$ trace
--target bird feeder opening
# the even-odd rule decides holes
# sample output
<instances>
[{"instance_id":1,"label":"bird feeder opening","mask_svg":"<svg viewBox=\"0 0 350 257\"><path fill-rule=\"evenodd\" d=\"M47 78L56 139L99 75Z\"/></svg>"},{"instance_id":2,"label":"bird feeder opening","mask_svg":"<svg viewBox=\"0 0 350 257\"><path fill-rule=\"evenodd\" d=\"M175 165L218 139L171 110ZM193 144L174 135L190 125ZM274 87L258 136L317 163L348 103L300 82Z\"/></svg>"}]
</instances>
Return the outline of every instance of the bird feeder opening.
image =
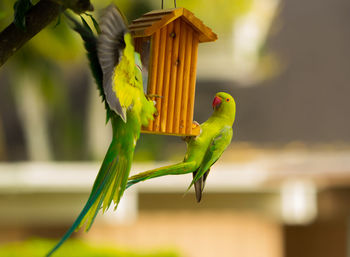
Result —
<instances>
[{"instance_id":1,"label":"bird feeder opening","mask_svg":"<svg viewBox=\"0 0 350 257\"><path fill-rule=\"evenodd\" d=\"M148 79L146 84L148 93L156 102L156 106L158 113L154 121L150 122L148 127L142 129L142 132L148 133L184 136L195 136L200 133L200 129L197 123L193 122L193 118L195 94L196 72L198 44L202 42L208 42L217 40L217 36L211 29L206 26L188 10L184 8L176 8L167 10L158 10L146 13L141 17L135 20L130 24L129 28L134 38L135 50L140 53L143 64L146 69L145 74Z\"/></svg>"}]
</instances>

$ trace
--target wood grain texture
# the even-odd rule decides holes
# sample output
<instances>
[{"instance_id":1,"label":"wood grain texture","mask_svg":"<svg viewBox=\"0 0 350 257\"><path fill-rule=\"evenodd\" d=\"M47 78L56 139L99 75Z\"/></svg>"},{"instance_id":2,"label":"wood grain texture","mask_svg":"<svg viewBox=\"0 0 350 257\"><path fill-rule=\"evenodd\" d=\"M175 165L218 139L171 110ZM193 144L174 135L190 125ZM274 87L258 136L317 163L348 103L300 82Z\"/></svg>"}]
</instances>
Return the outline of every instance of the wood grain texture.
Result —
<instances>
[{"instance_id":1,"label":"wood grain texture","mask_svg":"<svg viewBox=\"0 0 350 257\"><path fill-rule=\"evenodd\" d=\"M189 94L188 101L189 102L187 111L186 122L187 126L186 131L186 133L191 134L192 132L192 125L194 109L195 92L196 78L197 57L198 49L199 34L195 32L193 34L192 46L191 57L190 78Z\"/></svg>"},{"instance_id":2,"label":"wood grain texture","mask_svg":"<svg viewBox=\"0 0 350 257\"><path fill-rule=\"evenodd\" d=\"M192 52L193 30L187 24L184 26L187 32L186 43L185 63L184 67L183 86L182 98L181 111L180 128L181 126L180 133L185 134L186 134L188 130L187 128L188 126L192 126L192 121L189 125L187 123L188 103L189 99L190 76L190 75ZM191 127L189 130L191 131Z\"/></svg>"},{"instance_id":3,"label":"wood grain texture","mask_svg":"<svg viewBox=\"0 0 350 257\"><path fill-rule=\"evenodd\" d=\"M177 76L176 81L177 82L176 87L176 97L174 115L174 133L179 133L182 125L184 128L184 124L180 125L180 118L182 114L182 110L181 107L183 99L183 93L184 79L183 79L186 54L186 50L187 34L186 25L183 20L182 22L181 20L180 27L181 32L180 34L179 47L178 68Z\"/></svg>"},{"instance_id":4,"label":"wood grain texture","mask_svg":"<svg viewBox=\"0 0 350 257\"><path fill-rule=\"evenodd\" d=\"M151 41L150 49L151 53L150 52L149 71L149 75L148 86L147 91L149 95L156 95L157 72L158 66L159 49L160 39L160 31L158 31L152 36ZM154 128L154 124L155 120L154 120L149 123L148 130L152 132ZM160 98L153 98L154 101L158 101L156 100ZM157 112L159 111L158 109Z\"/></svg>"},{"instance_id":5,"label":"wood grain texture","mask_svg":"<svg viewBox=\"0 0 350 257\"><path fill-rule=\"evenodd\" d=\"M182 20L178 19L174 21L174 26L173 35L174 39L173 44L173 49L172 53L171 62L170 86L168 96L167 124L167 128L166 131L170 133L174 131L174 126L173 128L174 122L175 102L175 98L176 100L178 94L177 89L177 84L178 60L179 56L180 32L180 27L181 21Z\"/></svg>"},{"instance_id":6,"label":"wood grain texture","mask_svg":"<svg viewBox=\"0 0 350 257\"><path fill-rule=\"evenodd\" d=\"M153 49L153 51L159 51L158 61L157 65L158 65L157 73L156 90L156 94L162 98L156 98L156 107L159 112L157 117L156 118L153 127L154 125L154 131L160 131L160 126L161 112L162 104L164 96L163 91L163 82L164 72L165 56L167 40L167 27L160 29L159 49Z\"/></svg>"},{"instance_id":7,"label":"wood grain texture","mask_svg":"<svg viewBox=\"0 0 350 257\"><path fill-rule=\"evenodd\" d=\"M160 122L160 131L165 132L166 132L167 114L168 104L169 98L168 100L169 88L170 79L171 65L171 59L173 47L174 37L173 39L170 35L173 31L174 27L174 23L170 23L166 28L167 29L166 38L166 44L164 68L163 85L163 95L161 107Z\"/></svg>"}]
</instances>

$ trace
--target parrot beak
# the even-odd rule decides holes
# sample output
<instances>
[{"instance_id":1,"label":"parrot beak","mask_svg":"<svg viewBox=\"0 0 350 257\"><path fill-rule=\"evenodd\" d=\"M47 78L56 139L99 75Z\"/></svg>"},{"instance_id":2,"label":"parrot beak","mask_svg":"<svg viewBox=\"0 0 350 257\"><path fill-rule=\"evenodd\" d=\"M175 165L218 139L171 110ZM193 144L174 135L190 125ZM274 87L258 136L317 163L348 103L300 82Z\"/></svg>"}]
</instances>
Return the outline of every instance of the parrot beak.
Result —
<instances>
[{"instance_id":1,"label":"parrot beak","mask_svg":"<svg viewBox=\"0 0 350 257\"><path fill-rule=\"evenodd\" d=\"M216 96L215 97L212 104L214 110L218 105L220 105L222 101L220 97Z\"/></svg>"}]
</instances>

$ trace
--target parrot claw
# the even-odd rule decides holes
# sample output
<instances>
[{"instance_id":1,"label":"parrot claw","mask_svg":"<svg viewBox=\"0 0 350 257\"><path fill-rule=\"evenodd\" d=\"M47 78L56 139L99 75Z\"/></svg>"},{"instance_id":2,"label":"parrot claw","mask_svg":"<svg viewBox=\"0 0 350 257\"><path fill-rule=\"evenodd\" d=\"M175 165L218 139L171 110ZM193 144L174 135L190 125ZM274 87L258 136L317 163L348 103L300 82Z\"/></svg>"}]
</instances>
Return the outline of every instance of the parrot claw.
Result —
<instances>
[{"instance_id":1,"label":"parrot claw","mask_svg":"<svg viewBox=\"0 0 350 257\"><path fill-rule=\"evenodd\" d=\"M159 116L159 113L157 109L156 109L154 113L153 114L154 119L155 118Z\"/></svg>"},{"instance_id":2,"label":"parrot claw","mask_svg":"<svg viewBox=\"0 0 350 257\"><path fill-rule=\"evenodd\" d=\"M188 143L191 139L193 136L185 136L181 137L182 140Z\"/></svg>"}]
</instances>

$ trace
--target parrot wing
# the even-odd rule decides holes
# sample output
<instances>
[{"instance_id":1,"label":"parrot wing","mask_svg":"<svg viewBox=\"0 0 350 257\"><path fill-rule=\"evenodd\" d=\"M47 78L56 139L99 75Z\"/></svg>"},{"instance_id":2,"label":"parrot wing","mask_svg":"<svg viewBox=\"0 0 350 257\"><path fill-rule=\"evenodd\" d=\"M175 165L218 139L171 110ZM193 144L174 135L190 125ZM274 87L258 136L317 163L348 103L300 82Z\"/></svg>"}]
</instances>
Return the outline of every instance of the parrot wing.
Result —
<instances>
[{"instance_id":1,"label":"parrot wing","mask_svg":"<svg viewBox=\"0 0 350 257\"><path fill-rule=\"evenodd\" d=\"M136 80L138 76L137 72L142 72L135 69L135 54L131 35L128 31L126 20L116 6L110 5L106 10L101 20L100 26L101 32L98 38L97 47L98 57L103 73L103 87L105 96L110 108L113 110L126 122L126 111L133 103L134 98L142 88L142 75L140 81Z\"/></svg>"},{"instance_id":2,"label":"parrot wing","mask_svg":"<svg viewBox=\"0 0 350 257\"><path fill-rule=\"evenodd\" d=\"M85 19L81 16L82 24L78 21L72 16L67 12L65 10L64 15L68 18L70 26L80 35L83 40L85 49L86 49L90 67L93 76L97 85L98 90L103 102L104 102L106 111L106 121L107 123L113 113L108 104L106 98L104 91L103 84L103 73L98 59L97 50L97 38L88 24ZM99 24L95 23L96 30L99 31L98 25Z\"/></svg>"},{"instance_id":3,"label":"parrot wing","mask_svg":"<svg viewBox=\"0 0 350 257\"><path fill-rule=\"evenodd\" d=\"M206 179L211 166L218 160L231 141L233 133L231 126L224 126L216 136L212 140L205 154L202 162L198 169L195 173L194 177L188 189L198 181L199 186L197 185L195 186L196 192L197 201L200 201L201 195L204 187L204 183Z\"/></svg>"}]
</instances>

